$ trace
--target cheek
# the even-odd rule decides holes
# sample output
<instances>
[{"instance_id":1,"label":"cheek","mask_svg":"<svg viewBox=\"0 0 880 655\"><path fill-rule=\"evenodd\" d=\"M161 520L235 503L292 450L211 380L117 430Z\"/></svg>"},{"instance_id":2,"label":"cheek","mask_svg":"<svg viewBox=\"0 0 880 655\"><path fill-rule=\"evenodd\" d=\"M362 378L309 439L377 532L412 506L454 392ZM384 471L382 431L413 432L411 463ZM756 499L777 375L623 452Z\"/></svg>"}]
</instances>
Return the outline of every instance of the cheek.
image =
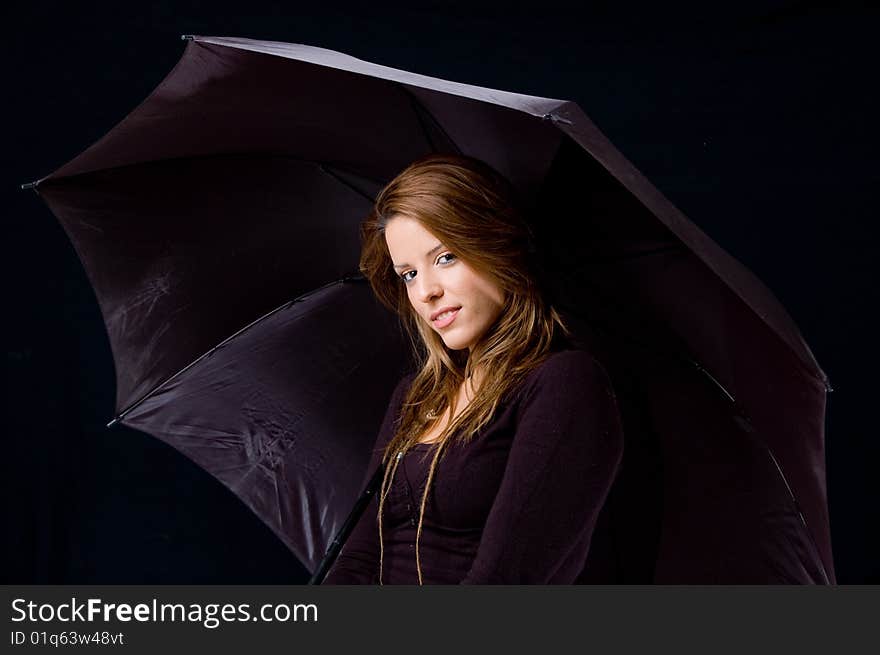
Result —
<instances>
[{"instance_id":1,"label":"cheek","mask_svg":"<svg viewBox=\"0 0 880 655\"><path fill-rule=\"evenodd\" d=\"M406 290L407 298L410 306L417 319L424 320L424 316L422 314L422 304L416 296L413 286L407 285Z\"/></svg>"},{"instance_id":2,"label":"cheek","mask_svg":"<svg viewBox=\"0 0 880 655\"><path fill-rule=\"evenodd\" d=\"M494 314L500 313L504 303L503 292L496 286L486 281L482 281L479 285L478 292L481 298L483 306L487 313Z\"/></svg>"},{"instance_id":3,"label":"cheek","mask_svg":"<svg viewBox=\"0 0 880 655\"><path fill-rule=\"evenodd\" d=\"M495 300L497 306L497 310L500 314L506 304L506 300L505 293L500 289L496 289L496 293Z\"/></svg>"},{"instance_id":4,"label":"cheek","mask_svg":"<svg viewBox=\"0 0 880 655\"><path fill-rule=\"evenodd\" d=\"M494 322L501 314L503 309L503 305L499 302L497 298L493 296L491 300L488 312L490 315L490 319Z\"/></svg>"}]
</instances>

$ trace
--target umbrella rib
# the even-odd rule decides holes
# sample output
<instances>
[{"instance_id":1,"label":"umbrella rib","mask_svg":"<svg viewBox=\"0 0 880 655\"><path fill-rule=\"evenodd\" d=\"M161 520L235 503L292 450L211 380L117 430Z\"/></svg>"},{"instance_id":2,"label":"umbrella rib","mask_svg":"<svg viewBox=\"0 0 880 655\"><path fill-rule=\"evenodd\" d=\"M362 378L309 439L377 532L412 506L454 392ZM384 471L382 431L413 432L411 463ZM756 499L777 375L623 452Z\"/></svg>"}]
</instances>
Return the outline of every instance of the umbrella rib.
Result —
<instances>
[{"instance_id":1,"label":"umbrella rib","mask_svg":"<svg viewBox=\"0 0 880 655\"><path fill-rule=\"evenodd\" d=\"M335 172L327 165L319 163L318 166L319 170L332 177L337 181L350 189L371 203L371 204L375 202L375 198L362 190L353 185Z\"/></svg>"},{"instance_id":2,"label":"umbrella rib","mask_svg":"<svg viewBox=\"0 0 880 655\"><path fill-rule=\"evenodd\" d=\"M819 553L817 546L797 500L783 472L772 451L765 442L764 445L780 476L785 485L800 520L814 549ZM831 584L830 583L821 554L819 554L818 560L824 580L825 585Z\"/></svg>"},{"instance_id":3,"label":"umbrella rib","mask_svg":"<svg viewBox=\"0 0 880 655\"><path fill-rule=\"evenodd\" d=\"M240 329L178 371L167 378L121 412L105 426L109 428L122 421L125 416L173 380L198 363L210 356L240 334L273 315L299 302L305 301L311 296L335 285L350 283L361 283L367 280L361 275L350 275L330 282L286 302L256 319Z\"/></svg>"},{"instance_id":4,"label":"umbrella rib","mask_svg":"<svg viewBox=\"0 0 880 655\"><path fill-rule=\"evenodd\" d=\"M695 368L718 389L722 392L727 399L733 404L737 412L741 414L746 421L751 423L734 396L704 367L698 362L692 358L679 352L666 349L659 349L654 345L648 344L634 337L629 333L615 327L612 332L618 336L623 337L631 344L657 355L661 355L678 362L689 364ZM622 307L621 303L617 303L613 300L598 287L581 281L581 286L586 286L593 290L594 294L606 305L618 310ZM588 320L606 333L610 332L607 324L597 323L594 318ZM637 256L649 253L637 253Z\"/></svg>"},{"instance_id":5,"label":"umbrella rib","mask_svg":"<svg viewBox=\"0 0 880 655\"><path fill-rule=\"evenodd\" d=\"M766 450L785 486L800 520L814 549L819 552L812 533L808 525L795 495L782 469L768 444L757 434L751 421L744 409L730 392L705 368L692 358L677 352L663 349L659 350L635 338L631 334L615 329L615 335L623 337L631 343L640 347L652 353L665 356L680 363L687 363L693 366L718 389L724 394L741 420L737 422L743 430L754 435ZM831 584L821 554L818 558L821 572L826 584ZM615 306L615 303L606 297L605 302ZM602 291L593 287L600 297Z\"/></svg>"},{"instance_id":6,"label":"umbrella rib","mask_svg":"<svg viewBox=\"0 0 880 655\"><path fill-rule=\"evenodd\" d=\"M237 152L227 151L228 152L205 153L183 156L171 156L125 163L109 166L102 166L56 177L55 173L51 173L35 181L20 185L22 189L33 189L39 193L39 187L45 182L56 182L60 180L68 180L109 171L115 171L167 162L175 162L209 160L240 157L253 157L258 156L262 159L273 158L292 161L327 168L330 164L314 159L303 158L288 154L252 151L241 151ZM333 168L367 180L379 186L383 186L385 182L371 179L361 174L348 171L337 165L333 165Z\"/></svg>"},{"instance_id":7,"label":"umbrella rib","mask_svg":"<svg viewBox=\"0 0 880 655\"><path fill-rule=\"evenodd\" d=\"M785 486L800 521L814 549L819 552L815 540L795 495L782 469L768 444L757 434L751 421L744 409L719 381L694 359L677 352L666 350L659 350L646 344L626 333L616 329L614 334L625 337L630 343L641 347L651 353L664 355L680 363L687 363L693 366L718 389L722 392L731 403L733 409L738 415L737 422L743 430L754 435L754 436L766 450ZM818 558L819 565L825 584L830 584L825 564L820 554Z\"/></svg>"},{"instance_id":8,"label":"umbrella rib","mask_svg":"<svg viewBox=\"0 0 880 655\"><path fill-rule=\"evenodd\" d=\"M438 150L436 145L429 132L421 111L419 111L421 108L414 94L407 89L406 89L412 106L417 119L425 139L429 145L431 152L437 152Z\"/></svg>"},{"instance_id":9,"label":"umbrella rib","mask_svg":"<svg viewBox=\"0 0 880 655\"><path fill-rule=\"evenodd\" d=\"M686 357L684 358L693 365L716 386L720 389L723 394L736 406L737 402L733 395L729 393L725 387L704 367L696 361Z\"/></svg>"},{"instance_id":10,"label":"umbrella rib","mask_svg":"<svg viewBox=\"0 0 880 655\"><path fill-rule=\"evenodd\" d=\"M401 83L401 88L409 97L422 130L425 138L430 147L432 152L437 152L437 149L432 140L419 110L424 113L441 133L458 154L462 154L462 151L457 144L449 135L434 115L420 102L415 94L408 88Z\"/></svg>"}]
</instances>

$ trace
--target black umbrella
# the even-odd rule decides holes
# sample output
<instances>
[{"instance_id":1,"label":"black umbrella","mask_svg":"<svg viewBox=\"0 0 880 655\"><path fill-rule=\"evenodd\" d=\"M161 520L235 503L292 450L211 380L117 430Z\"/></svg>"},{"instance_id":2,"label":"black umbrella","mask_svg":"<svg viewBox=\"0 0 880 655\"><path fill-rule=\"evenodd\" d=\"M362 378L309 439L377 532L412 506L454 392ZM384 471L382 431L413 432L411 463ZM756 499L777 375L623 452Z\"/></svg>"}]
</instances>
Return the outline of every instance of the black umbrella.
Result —
<instances>
[{"instance_id":1,"label":"black umbrella","mask_svg":"<svg viewBox=\"0 0 880 655\"><path fill-rule=\"evenodd\" d=\"M552 288L547 290L606 365L621 398L628 455L604 515L621 539L613 548L623 567L659 582L834 581L825 491L823 422L827 380L786 311L760 281L691 223L619 153L574 103L449 82L372 64L336 52L302 45L229 38L189 37L177 66L145 101L103 138L58 170L32 184L61 222L85 265L105 320L117 369L117 422L141 429L174 446L223 482L263 519L313 572L371 472L364 470L390 390L413 362L397 321L376 303L357 271L357 229L378 190L411 161L429 152L459 152L482 159L512 180L524 201Z\"/></svg>"}]
</instances>

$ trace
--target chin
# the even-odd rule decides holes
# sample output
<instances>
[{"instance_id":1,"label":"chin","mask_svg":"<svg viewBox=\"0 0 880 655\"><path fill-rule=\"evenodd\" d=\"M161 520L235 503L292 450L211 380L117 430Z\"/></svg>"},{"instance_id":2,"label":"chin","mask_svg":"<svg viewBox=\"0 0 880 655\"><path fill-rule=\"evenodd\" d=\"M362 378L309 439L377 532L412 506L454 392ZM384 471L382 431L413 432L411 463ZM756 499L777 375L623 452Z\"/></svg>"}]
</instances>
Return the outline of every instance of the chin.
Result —
<instances>
[{"instance_id":1,"label":"chin","mask_svg":"<svg viewBox=\"0 0 880 655\"><path fill-rule=\"evenodd\" d=\"M454 350L465 350L469 348L469 343L465 342L460 339L451 339L443 338L444 343L449 349Z\"/></svg>"},{"instance_id":2,"label":"chin","mask_svg":"<svg viewBox=\"0 0 880 655\"><path fill-rule=\"evenodd\" d=\"M444 341L445 344L449 349L457 351L464 350L468 348L468 346L455 342L451 343Z\"/></svg>"}]
</instances>

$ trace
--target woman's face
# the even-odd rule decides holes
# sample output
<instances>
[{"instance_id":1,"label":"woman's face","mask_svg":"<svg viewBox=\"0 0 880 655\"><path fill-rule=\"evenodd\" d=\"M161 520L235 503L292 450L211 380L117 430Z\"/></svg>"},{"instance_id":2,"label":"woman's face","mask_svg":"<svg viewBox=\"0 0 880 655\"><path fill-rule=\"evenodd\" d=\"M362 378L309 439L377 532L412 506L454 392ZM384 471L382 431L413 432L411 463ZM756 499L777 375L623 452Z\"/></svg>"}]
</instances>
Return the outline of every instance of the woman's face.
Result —
<instances>
[{"instance_id":1,"label":"woman's face","mask_svg":"<svg viewBox=\"0 0 880 655\"><path fill-rule=\"evenodd\" d=\"M504 294L500 287L468 266L450 249L416 220L402 216L395 216L386 224L385 237L393 265L407 291L409 300L420 318L440 335L447 347L454 350L471 349L483 336L501 314L504 303Z\"/></svg>"}]
</instances>

